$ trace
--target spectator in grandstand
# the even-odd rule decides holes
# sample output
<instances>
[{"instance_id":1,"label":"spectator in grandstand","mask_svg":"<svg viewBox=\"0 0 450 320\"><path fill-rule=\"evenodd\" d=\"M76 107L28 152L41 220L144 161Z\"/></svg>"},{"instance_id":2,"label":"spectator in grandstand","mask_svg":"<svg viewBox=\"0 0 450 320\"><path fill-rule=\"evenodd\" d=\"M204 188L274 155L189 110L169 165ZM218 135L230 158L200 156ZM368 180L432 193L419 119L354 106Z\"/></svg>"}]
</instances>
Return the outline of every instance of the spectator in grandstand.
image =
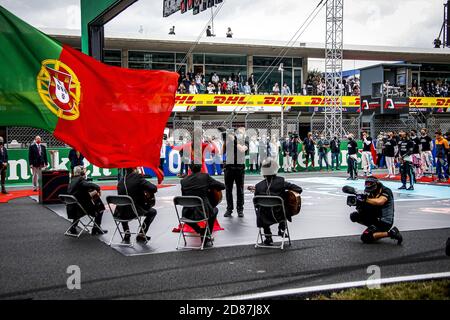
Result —
<instances>
[{"instance_id":1,"label":"spectator in grandstand","mask_svg":"<svg viewBox=\"0 0 450 320\"><path fill-rule=\"evenodd\" d=\"M386 161L386 165L388 170L388 175L385 177L390 178L394 178L395 176L395 157L396 153L397 141L394 136L394 132L388 132L388 134L384 141L383 146L383 153Z\"/></svg>"},{"instance_id":2,"label":"spectator in grandstand","mask_svg":"<svg viewBox=\"0 0 450 320\"><path fill-rule=\"evenodd\" d=\"M211 26L208 26L206 32L206 36L208 37L212 37L216 36L212 33L212 29Z\"/></svg>"},{"instance_id":3,"label":"spectator in grandstand","mask_svg":"<svg viewBox=\"0 0 450 320\"><path fill-rule=\"evenodd\" d=\"M359 85L355 84L353 88L353 90L352 95L355 96L359 96L360 94L360 89Z\"/></svg>"},{"instance_id":4,"label":"spectator in grandstand","mask_svg":"<svg viewBox=\"0 0 450 320\"><path fill-rule=\"evenodd\" d=\"M205 94L207 91L207 87L205 81L203 80L198 86L198 90L200 94Z\"/></svg>"},{"instance_id":5,"label":"spectator in grandstand","mask_svg":"<svg viewBox=\"0 0 450 320\"><path fill-rule=\"evenodd\" d=\"M325 91L325 79L321 78L317 87L317 94L320 95L324 95Z\"/></svg>"},{"instance_id":6,"label":"spectator in grandstand","mask_svg":"<svg viewBox=\"0 0 450 320\"><path fill-rule=\"evenodd\" d=\"M220 79L218 75L216 74L218 73L213 73L212 78L211 76L211 81L217 88L217 86L220 81Z\"/></svg>"},{"instance_id":7,"label":"spectator in grandstand","mask_svg":"<svg viewBox=\"0 0 450 320\"><path fill-rule=\"evenodd\" d=\"M212 82L209 82L207 88L207 93L210 94L214 94L216 90L216 88Z\"/></svg>"},{"instance_id":8,"label":"spectator in grandstand","mask_svg":"<svg viewBox=\"0 0 450 320\"><path fill-rule=\"evenodd\" d=\"M306 96L308 94L307 90L307 86L308 85L304 84L302 86L302 95Z\"/></svg>"},{"instance_id":9,"label":"spectator in grandstand","mask_svg":"<svg viewBox=\"0 0 450 320\"><path fill-rule=\"evenodd\" d=\"M195 81L192 81L190 85L189 86L189 94L198 94L199 92L196 84Z\"/></svg>"},{"instance_id":10,"label":"spectator in grandstand","mask_svg":"<svg viewBox=\"0 0 450 320\"><path fill-rule=\"evenodd\" d=\"M272 94L277 95L281 94L280 93L280 91L279 84L276 82L273 87L272 92Z\"/></svg>"},{"instance_id":11,"label":"spectator in grandstand","mask_svg":"<svg viewBox=\"0 0 450 320\"><path fill-rule=\"evenodd\" d=\"M223 78L223 80L220 85L220 93L225 94L227 93L228 89L228 85L226 79L227 78Z\"/></svg>"},{"instance_id":12,"label":"spectator in grandstand","mask_svg":"<svg viewBox=\"0 0 450 320\"><path fill-rule=\"evenodd\" d=\"M197 73L195 76L195 83L198 85L200 85L203 80L203 75L201 73Z\"/></svg>"},{"instance_id":13,"label":"spectator in grandstand","mask_svg":"<svg viewBox=\"0 0 450 320\"><path fill-rule=\"evenodd\" d=\"M178 89L178 93L183 94L187 93L186 87L185 86L183 82L182 81L179 85Z\"/></svg>"},{"instance_id":14,"label":"spectator in grandstand","mask_svg":"<svg viewBox=\"0 0 450 320\"><path fill-rule=\"evenodd\" d=\"M251 88L248 82L249 81L247 81L244 86L243 89L244 94L248 95L251 94Z\"/></svg>"},{"instance_id":15,"label":"spectator in grandstand","mask_svg":"<svg viewBox=\"0 0 450 320\"><path fill-rule=\"evenodd\" d=\"M412 88L411 86L410 92L410 96L415 97L419 96L418 95L418 92L415 86L413 86Z\"/></svg>"},{"instance_id":16,"label":"spectator in grandstand","mask_svg":"<svg viewBox=\"0 0 450 320\"><path fill-rule=\"evenodd\" d=\"M175 26L172 26L169 30L169 35L175 35Z\"/></svg>"},{"instance_id":17,"label":"spectator in grandstand","mask_svg":"<svg viewBox=\"0 0 450 320\"><path fill-rule=\"evenodd\" d=\"M289 85L288 87L287 83L284 83L282 88L281 90L281 94L286 96L287 95L291 95L291 91Z\"/></svg>"},{"instance_id":18,"label":"spectator in grandstand","mask_svg":"<svg viewBox=\"0 0 450 320\"><path fill-rule=\"evenodd\" d=\"M3 137L0 136L0 177L1 193L4 194L8 194L5 187L6 175L7 168L8 164L8 153L6 147L4 146L4 142Z\"/></svg>"},{"instance_id":19,"label":"spectator in grandstand","mask_svg":"<svg viewBox=\"0 0 450 320\"><path fill-rule=\"evenodd\" d=\"M189 79L189 75L185 75L185 76L182 81L183 84L186 90L188 90L188 89L191 84L191 80Z\"/></svg>"},{"instance_id":20,"label":"spectator in grandstand","mask_svg":"<svg viewBox=\"0 0 450 320\"><path fill-rule=\"evenodd\" d=\"M323 160L325 162L327 173L329 170L328 155L330 144L323 134L322 134L317 142L318 153L319 159L318 158L319 164L319 170L322 171Z\"/></svg>"},{"instance_id":21,"label":"spectator in grandstand","mask_svg":"<svg viewBox=\"0 0 450 320\"><path fill-rule=\"evenodd\" d=\"M226 37L228 38L232 38L233 34L233 33L230 27L229 26L226 33Z\"/></svg>"},{"instance_id":22,"label":"spectator in grandstand","mask_svg":"<svg viewBox=\"0 0 450 320\"><path fill-rule=\"evenodd\" d=\"M441 131L436 131L435 135L436 139L435 141L436 153L436 173L438 176L438 182L445 182L449 179L448 168L448 163L449 145L448 140L444 138Z\"/></svg>"},{"instance_id":23,"label":"spectator in grandstand","mask_svg":"<svg viewBox=\"0 0 450 320\"><path fill-rule=\"evenodd\" d=\"M340 155L341 151L340 150L341 142L336 136L331 140L330 144L331 156L332 161L331 164L331 168L333 171L334 164L336 170L340 170Z\"/></svg>"},{"instance_id":24,"label":"spectator in grandstand","mask_svg":"<svg viewBox=\"0 0 450 320\"><path fill-rule=\"evenodd\" d=\"M303 142L303 151L305 158L305 162L306 170L308 170L308 164L310 157L311 159L311 167L315 166L314 156L315 158L315 147L316 143L311 132L309 132Z\"/></svg>"},{"instance_id":25,"label":"spectator in grandstand","mask_svg":"<svg viewBox=\"0 0 450 320\"><path fill-rule=\"evenodd\" d=\"M244 78L241 74L241 72L238 72L237 76L236 77L235 82L237 82L239 92L243 92L244 90L243 88Z\"/></svg>"},{"instance_id":26,"label":"spectator in grandstand","mask_svg":"<svg viewBox=\"0 0 450 320\"><path fill-rule=\"evenodd\" d=\"M235 83L232 76L231 75L228 79L227 84L227 88L231 90L232 90L235 84Z\"/></svg>"},{"instance_id":27,"label":"spectator in grandstand","mask_svg":"<svg viewBox=\"0 0 450 320\"><path fill-rule=\"evenodd\" d=\"M422 87L420 86L418 87L417 96L420 97L424 97L425 95L425 93Z\"/></svg>"},{"instance_id":28,"label":"spectator in grandstand","mask_svg":"<svg viewBox=\"0 0 450 320\"><path fill-rule=\"evenodd\" d=\"M433 143L431 138L428 134L428 129L424 128L423 127L420 131L421 135L420 137L420 141L421 147L420 152L422 167L422 172L430 174L432 174L433 170L433 164L432 145Z\"/></svg>"},{"instance_id":29,"label":"spectator in grandstand","mask_svg":"<svg viewBox=\"0 0 450 320\"><path fill-rule=\"evenodd\" d=\"M252 94L256 94L255 91L256 80L255 80L253 72L248 79L248 84L249 84L251 88L251 92Z\"/></svg>"}]
</instances>

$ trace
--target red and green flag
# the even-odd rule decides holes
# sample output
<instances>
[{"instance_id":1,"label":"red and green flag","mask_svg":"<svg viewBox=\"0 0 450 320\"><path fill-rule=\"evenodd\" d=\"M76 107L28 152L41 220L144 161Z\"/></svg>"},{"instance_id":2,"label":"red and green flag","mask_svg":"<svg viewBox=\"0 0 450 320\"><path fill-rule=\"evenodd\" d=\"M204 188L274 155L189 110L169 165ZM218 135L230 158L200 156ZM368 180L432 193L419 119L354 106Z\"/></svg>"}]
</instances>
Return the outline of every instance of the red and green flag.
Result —
<instances>
[{"instance_id":1,"label":"red and green flag","mask_svg":"<svg viewBox=\"0 0 450 320\"><path fill-rule=\"evenodd\" d=\"M174 105L178 76L176 72L145 70L133 70L106 65L68 46L62 44L29 25L0 6L0 126L26 126L40 128L52 132L54 136L82 153L94 165L104 168L120 168L142 166L151 168L161 180L162 174L158 168L163 132Z\"/></svg>"}]
</instances>

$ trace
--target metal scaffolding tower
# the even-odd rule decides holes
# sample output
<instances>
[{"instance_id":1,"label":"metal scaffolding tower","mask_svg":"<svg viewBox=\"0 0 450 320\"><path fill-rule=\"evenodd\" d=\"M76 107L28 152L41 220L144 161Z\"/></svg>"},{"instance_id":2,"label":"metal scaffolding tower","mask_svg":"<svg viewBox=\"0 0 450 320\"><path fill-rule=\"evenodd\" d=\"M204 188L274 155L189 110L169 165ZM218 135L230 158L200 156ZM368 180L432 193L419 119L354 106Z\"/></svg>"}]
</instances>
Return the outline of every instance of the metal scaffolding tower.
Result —
<instances>
[{"instance_id":1,"label":"metal scaffolding tower","mask_svg":"<svg viewBox=\"0 0 450 320\"><path fill-rule=\"evenodd\" d=\"M326 30L325 53L325 83L326 87L325 94L325 126L324 133L327 138L332 138L335 136L342 138L345 134L342 123L342 102L343 90L342 79L343 57L343 4L344 0L328 0L326 4Z\"/></svg>"}]
</instances>

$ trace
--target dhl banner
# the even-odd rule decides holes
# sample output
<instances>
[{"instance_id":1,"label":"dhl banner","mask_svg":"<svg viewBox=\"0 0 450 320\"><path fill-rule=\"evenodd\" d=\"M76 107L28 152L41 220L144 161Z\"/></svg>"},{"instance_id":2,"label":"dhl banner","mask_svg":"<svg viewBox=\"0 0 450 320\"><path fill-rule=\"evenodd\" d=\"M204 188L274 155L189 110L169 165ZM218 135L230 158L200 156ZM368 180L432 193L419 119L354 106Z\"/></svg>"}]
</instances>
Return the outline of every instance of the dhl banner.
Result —
<instances>
[{"instance_id":1,"label":"dhl banner","mask_svg":"<svg viewBox=\"0 0 450 320\"><path fill-rule=\"evenodd\" d=\"M185 94L176 94L174 112L197 111L209 111L207 110L229 112L234 110L241 111L280 112L283 104L286 111L307 108L311 111L322 111L326 101L324 96L284 96L283 98L279 95L227 95L199 94L195 95ZM450 112L450 98L428 97L410 97L408 105L412 112L417 110L428 111L432 109L438 109L437 112ZM342 96L343 111L354 112L359 112L361 102L359 96Z\"/></svg>"},{"instance_id":2,"label":"dhl banner","mask_svg":"<svg viewBox=\"0 0 450 320\"><path fill-rule=\"evenodd\" d=\"M256 111L281 111L282 104L286 109L295 108L303 108L320 107L325 105L325 97L321 96L284 96L283 98L279 95L223 95L201 94L196 95L184 94L177 94L175 101L176 101L174 111L185 111L204 110L200 107L217 107L217 111L231 111L237 107L242 107L248 109L252 109ZM344 96L342 99L343 107L352 108L360 108L360 100L358 96Z\"/></svg>"}]
</instances>

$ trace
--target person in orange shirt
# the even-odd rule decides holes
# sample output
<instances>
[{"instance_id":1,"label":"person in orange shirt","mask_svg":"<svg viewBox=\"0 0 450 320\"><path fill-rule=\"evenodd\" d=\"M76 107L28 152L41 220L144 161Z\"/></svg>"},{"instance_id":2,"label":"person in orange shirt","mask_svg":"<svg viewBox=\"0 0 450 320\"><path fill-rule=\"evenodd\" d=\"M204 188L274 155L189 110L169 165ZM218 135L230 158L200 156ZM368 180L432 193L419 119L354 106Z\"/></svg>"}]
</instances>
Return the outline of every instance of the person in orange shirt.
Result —
<instances>
[{"instance_id":1,"label":"person in orange shirt","mask_svg":"<svg viewBox=\"0 0 450 320\"><path fill-rule=\"evenodd\" d=\"M436 173L438 176L438 182L448 182L449 176L447 170L448 163L447 161L447 157L449 150L449 144L447 140L442 136L442 131L435 131L436 143L435 141L436 149Z\"/></svg>"}]
</instances>

